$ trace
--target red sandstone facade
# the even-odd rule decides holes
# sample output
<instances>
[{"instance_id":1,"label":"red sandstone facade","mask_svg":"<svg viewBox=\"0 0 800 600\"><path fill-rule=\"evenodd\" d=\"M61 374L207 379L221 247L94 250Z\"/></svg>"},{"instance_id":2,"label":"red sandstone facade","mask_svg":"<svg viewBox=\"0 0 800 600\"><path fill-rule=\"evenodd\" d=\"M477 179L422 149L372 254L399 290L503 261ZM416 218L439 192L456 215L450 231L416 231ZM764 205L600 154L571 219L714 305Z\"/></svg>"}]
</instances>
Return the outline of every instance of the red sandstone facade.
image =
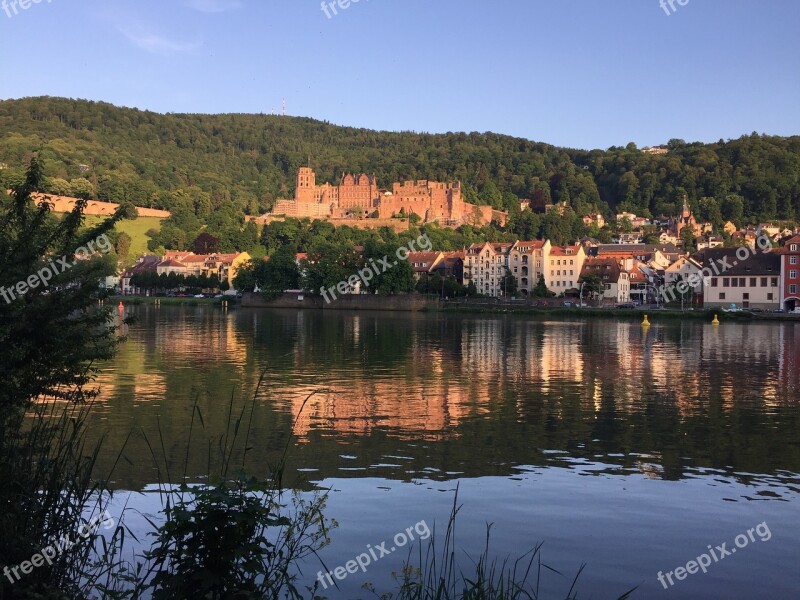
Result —
<instances>
[{"instance_id":1,"label":"red sandstone facade","mask_svg":"<svg viewBox=\"0 0 800 600\"><path fill-rule=\"evenodd\" d=\"M343 176L338 187L328 183L317 185L314 171L306 166L298 171L294 200L277 200L272 214L291 217L328 218L340 219L355 216L365 216L377 213L376 217L384 219L396 216L416 214L425 222L437 221L444 226L458 226L463 224L486 225L495 219L504 225L508 213L494 210L489 206L479 206L464 202L461 182L443 183L424 180L394 183L391 192L379 190L374 177L363 174L357 176L349 174Z\"/></svg>"}]
</instances>

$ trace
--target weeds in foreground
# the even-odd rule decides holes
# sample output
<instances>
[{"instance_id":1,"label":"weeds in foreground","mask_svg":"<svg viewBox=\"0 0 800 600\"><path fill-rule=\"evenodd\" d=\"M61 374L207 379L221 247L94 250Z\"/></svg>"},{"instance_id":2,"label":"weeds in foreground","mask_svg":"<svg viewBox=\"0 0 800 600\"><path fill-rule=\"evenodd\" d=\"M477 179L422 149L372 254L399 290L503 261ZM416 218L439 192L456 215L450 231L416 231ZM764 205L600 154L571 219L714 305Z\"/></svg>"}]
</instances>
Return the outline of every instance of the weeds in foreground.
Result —
<instances>
[{"instance_id":1,"label":"weeds in foreground","mask_svg":"<svg viewBox=\"0 0 800 600\"><path fill-rule=\"evenodd\" d=\"M0 580L0 598L85 598L104 575L104 566L97 561L95 544L102 545L102 537L94 526L83 531L88 535L79 535L80 528L104 510L109 500L104 484L93 479L92 472L100 451L101 443L88 448L84 435L86 419L93 406L91 402L77 403L67 396L65 402L46 399L32 404L27 414L21 412L3 421L0 427L0 480L3 484L0 494L0 565L5 573L42 553L44 549L60 545L63 549L41 565L34 565L35 571L27 576L13 577L7 575ZM75 543L69 549L63 546L64 539Z\"/></svg>"},{"instance_id":2,"label":"weeds in foreground","mask_svg":"<svg viewBox=\"0 0 800 600\"><path fill-rule=\"evenodd\" d=\"M234 398L229 399L227 429L217 440L208 439L208 484L192 485L186 483L189 446L197 421L205 431L203 415L195 399L181 485L172 486L164 441L159 427L160 455L145 434L145 438L158 473L162 506L161 519L146 518L153 530L149 535L153 538L150 548L130 562L120 560L123 543L117 543L114 552L116 573L100 589L104 597L164 600L179 598L223 599L230 598L277 598L302 599L304 593L298 585L297 563L315 554L329 542L328 532L336 524L324 518L325 494L317 494L309 501L284 489L283 477L289 442L281 459L263 478L250 476L245 471L256 399L264 378L262 374L251 401L234 414ZM238 454L240 462L232 464Z\"/></svg>"},{"instance_id":3,"label":"weeds in foreground","mask_svg":"<svg viewBox=\"0 0 800 600\"><path fill-rule=\"evenodd\" d=\"M399 590L379 595L373 586L368 584L365 588L381 600L537 600L541 598L540 585L542 581L543 571L564 577L562 573L543 563L541 557L542 543L538 544L527 553L511 562L508 558L501 561L491 558L493 554L490 548L491 525L487 525L484 548L477 558L471 558L465 553L461 560L457 559L456 530L457 517L460 509L457 490L440 551L437 551L436 528L425 546L418 546L416 565L412 564L411 553L400 572L394 574ZM573 600L577 598L577 582L584 568L584 564L573 578L564 599ZM631 597L635 588L620 596L617 600L625 600ZM472 567L465 571L460 564L471 563Z\"/></svg>"}]
</instances>

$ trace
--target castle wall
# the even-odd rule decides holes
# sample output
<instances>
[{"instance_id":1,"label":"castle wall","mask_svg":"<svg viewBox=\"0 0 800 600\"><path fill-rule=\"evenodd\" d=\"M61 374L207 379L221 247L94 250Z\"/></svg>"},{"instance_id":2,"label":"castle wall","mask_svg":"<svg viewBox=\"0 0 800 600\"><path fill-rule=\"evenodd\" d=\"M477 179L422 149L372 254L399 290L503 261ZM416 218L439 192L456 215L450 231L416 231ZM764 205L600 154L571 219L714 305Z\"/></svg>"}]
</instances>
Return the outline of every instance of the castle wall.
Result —
<instances>
[{"instance_id":1,"label":"castle wall","mask_svg":"<svg viewBox=\"0 0 800 600\"><path fill-rule=\"evenodd\" d=\"M402 213L407 215L416 214L425 222L436 221L445 226L457 226L462 224L487 225L494 219L504 224L508 214L485 206L477 206L464 202L460 182L448 183L423 180L399 182L393 183L391 194L381 196L374 178L364 174L357 176L350 174L345 175L338 186L327 184L316 186L314 173L308 166L298 170L295 200L278 200L272 213L301 218L306 217L314 218L345 217L353 210L360 209L368 213L377 208L379 218L387 219Z\"/></svg>"}]
</instances>

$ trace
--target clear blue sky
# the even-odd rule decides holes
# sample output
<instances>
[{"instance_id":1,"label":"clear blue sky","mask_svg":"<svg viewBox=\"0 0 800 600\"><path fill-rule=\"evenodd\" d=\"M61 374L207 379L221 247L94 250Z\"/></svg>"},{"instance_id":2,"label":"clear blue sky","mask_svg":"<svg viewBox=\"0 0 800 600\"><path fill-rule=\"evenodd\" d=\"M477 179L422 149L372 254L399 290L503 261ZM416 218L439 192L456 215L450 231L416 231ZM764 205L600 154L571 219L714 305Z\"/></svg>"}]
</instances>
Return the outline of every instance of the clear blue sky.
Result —
<instances>
[{"instance_id":1,"label":"clear blue sky","mask_svg":"<svg viewBox=\"0 0 800 600\"><path fill-rule=\"evenodd\" d=\"M273 112L286 97L288 114L307 116L339 124L387 130L445 131L494 131L569 147L602 148L634 141L640 146L661 144L676 136L691 141L714 141L754 132L783 135L800 134L800 0L689 0L668 16L657 0L361 0L327 19L318 0L41 0L9 18L0 8L0 98L46 95L94 99L161 112Z\"/></svg>"}]
</instances>

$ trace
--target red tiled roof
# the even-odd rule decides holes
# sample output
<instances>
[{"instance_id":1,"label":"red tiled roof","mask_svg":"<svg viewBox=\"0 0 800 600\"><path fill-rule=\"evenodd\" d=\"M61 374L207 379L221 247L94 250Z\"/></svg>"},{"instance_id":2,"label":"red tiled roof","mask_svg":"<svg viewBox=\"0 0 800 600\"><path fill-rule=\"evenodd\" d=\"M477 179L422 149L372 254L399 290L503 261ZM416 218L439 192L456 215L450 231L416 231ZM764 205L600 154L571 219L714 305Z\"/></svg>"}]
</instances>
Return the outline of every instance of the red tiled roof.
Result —
<instances>
[{"instance_id":1,"label":"red tiled roof","mask_svg":"<svg viewBox=\"0 0 800 600\"><path fill-rule=\"evenodd\" d=\"M158 266L161 267L178 267L182 268L186 266L185 265L175 260L170 259L160 263Z\"/></svg>"}]
</instances>

